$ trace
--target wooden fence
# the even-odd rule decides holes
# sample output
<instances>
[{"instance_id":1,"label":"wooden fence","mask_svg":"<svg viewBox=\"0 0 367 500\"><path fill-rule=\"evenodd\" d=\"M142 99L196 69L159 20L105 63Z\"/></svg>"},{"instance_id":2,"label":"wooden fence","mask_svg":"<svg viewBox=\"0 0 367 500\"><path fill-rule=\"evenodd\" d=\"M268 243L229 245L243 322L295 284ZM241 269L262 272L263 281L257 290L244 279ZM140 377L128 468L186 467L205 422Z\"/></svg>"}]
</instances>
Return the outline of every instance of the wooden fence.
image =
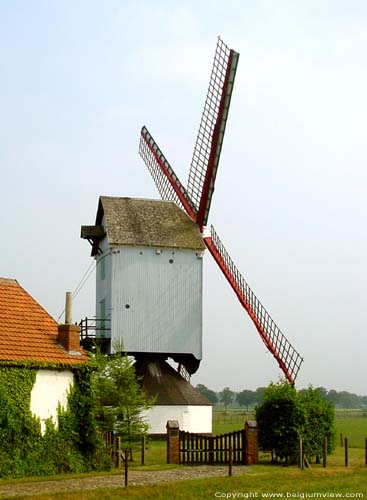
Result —
<instances>
[{"instance_id":1,"label":"wooden fence","mask_svg":"<svg viewBox=\"0 0 367 500\"><path fill-rule=\"evenodd\" d=\"M245 464L246 460L246 440L245 429L230 433L216 436L211 436L192 433L184 431L179 431L179 460L180 464L207 464L211 465L220 464L229 464L231 459L232 464Z\"/></svg>"},{"instance_id":2,"label":"wooden fence","mask_svg":"<svg viewBox=\"0 0 367 500\"><path fill-rule=\"evenodd\" d=\"M121 449L121 439L113 431L103 432L102 437L104 441L107 453L111 456L111 459L115 467L120 467L121 463L122 456Z\"/></svg>"},{"instance_id":3,"label":"wooden fence","mask_svg":"<svg viewBox=\"0 0 367 500\"><path fill-rule=\"evenodd\" d=\"M234 410L224 411L213 410L212 419L213 424L242 424L247 420L255 420L255 413L252 411L238 411Z\"/></svg>"}]
</instances>

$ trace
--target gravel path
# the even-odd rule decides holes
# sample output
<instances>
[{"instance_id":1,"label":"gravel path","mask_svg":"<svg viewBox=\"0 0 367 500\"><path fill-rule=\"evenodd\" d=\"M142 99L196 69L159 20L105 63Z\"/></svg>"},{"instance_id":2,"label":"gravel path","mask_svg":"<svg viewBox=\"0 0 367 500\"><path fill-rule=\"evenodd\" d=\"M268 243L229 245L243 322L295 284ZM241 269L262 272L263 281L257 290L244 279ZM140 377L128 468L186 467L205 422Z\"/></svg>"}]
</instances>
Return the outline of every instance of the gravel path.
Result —
<instances>
[{"instance_id":1,"label":"gravel path","mask_svg":"<svg viewBox=\"0 0 367 500\"><path fill-rule=\"evenodd\" d=\"M98 476L78 479L71 479L22 483L16 484L17 483L2 486L0 481L0 498L24 498L28 496L45 493L52 493L82 490L91 490L101 488L115 488L123 486L124 477L122 470L121 475ZM155 483L223 476L228 476L228 466L197 466L193 467L187 466L188 467L159 471L129 471L129 485L150 484ZM243 474L249 468L245 466L237 466L233 468L233 475Z\"/></svg>"}]
</instances>

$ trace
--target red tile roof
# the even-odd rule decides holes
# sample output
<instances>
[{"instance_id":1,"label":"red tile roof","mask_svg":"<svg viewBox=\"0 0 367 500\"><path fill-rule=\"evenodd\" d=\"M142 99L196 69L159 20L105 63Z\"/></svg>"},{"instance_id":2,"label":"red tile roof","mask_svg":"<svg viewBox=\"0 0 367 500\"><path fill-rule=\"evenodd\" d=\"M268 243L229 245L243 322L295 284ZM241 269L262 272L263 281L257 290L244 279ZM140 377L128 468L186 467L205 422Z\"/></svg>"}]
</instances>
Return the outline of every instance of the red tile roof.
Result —
<instances>
[{"instance_id":1,"label":"red tile roof","mask_svg":"<svg viewBox=\"0 0 367 500\"><path fill-rule=\"evenodd\" d=\"M80 355L71 355L57 342L58 330L58 324L14 279L0 278L0 364L29 361L42 364L49 363L60 365L73 365L90 360L88 355L80 348Z\"/></svg>"}]
</instances>

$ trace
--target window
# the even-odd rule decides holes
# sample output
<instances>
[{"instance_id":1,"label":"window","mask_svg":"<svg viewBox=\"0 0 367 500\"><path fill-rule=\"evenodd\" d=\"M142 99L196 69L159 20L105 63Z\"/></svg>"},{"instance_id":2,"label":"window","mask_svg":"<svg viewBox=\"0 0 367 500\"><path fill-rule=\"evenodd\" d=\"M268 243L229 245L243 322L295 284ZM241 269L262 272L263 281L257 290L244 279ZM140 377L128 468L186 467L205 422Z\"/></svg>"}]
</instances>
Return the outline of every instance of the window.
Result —
<instances>
[{"instance_id":1,"label":"window","mask_svg":"<svg viewBox=\"0 0 367 500\"><path fill-rule=\"evenodd\" d=\"M100 279L103 280L105 279L105 259L106 258L102 257L99 262L100 274Z\"/></svg>"}]
</instances>

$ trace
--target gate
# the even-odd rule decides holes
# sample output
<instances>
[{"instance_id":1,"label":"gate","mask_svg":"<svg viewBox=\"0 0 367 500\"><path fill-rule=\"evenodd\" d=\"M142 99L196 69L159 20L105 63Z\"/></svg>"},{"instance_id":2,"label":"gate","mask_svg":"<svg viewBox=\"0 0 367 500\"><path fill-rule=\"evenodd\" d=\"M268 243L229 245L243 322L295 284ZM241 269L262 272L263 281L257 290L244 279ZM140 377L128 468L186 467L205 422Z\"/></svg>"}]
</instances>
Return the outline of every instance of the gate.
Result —
<instances>
[{"instance_id":1,"label":"gate","mask_svg":"<svg viewBox=\"0 0 367 500\"><path fill-rule=\"evenodd\" d=\"M245 464L246 460L246 440L245 429L237 431L231 433L214 436L210 436L183 431L179 431L179 463L191 465L198 464L207 464L211 465L222 464L229 464L230 460L230 452L232 455L232 464Z\"/></svg>"}]
</instances>

